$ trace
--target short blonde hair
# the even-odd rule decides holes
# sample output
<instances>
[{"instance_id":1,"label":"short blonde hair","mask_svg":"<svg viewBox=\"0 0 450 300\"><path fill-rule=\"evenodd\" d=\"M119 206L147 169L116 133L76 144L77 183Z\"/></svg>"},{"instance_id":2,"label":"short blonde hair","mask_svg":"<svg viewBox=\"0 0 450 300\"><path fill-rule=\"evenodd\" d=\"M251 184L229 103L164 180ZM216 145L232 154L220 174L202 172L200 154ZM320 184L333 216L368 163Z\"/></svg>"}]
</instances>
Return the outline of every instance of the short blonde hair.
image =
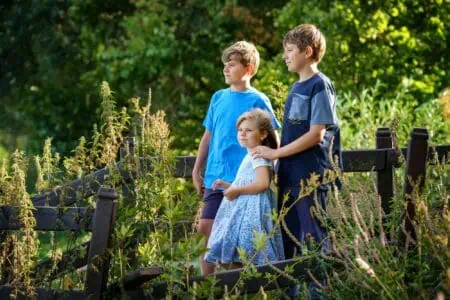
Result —
<instances>
[{"instance_id":1,"label":"short blonde hair","mask_svg":"<svg viewBox=\"0 0 450 300\"><path fill-rule=\"evenodd\" d=\"M255 122L257 129L261 132L266 132L267 136L262 143L262 145L267 146L273 149L277 149L279 145L278 146L278 141L276 135L275 130L272 124L272 119L269 113L265 110L258 108L254 109L244 113L239 117L237 121L236 126L238 129L242 122L246 120Z\"/></svg>"},{"instance_id":2,"label":"short blonde hair","mask_svg":"<svg viewBox=\"0 0 450 300\"><path fill-rule=\"evenodd\" d=\"M260 62L260 57L259 53L254 44L250 43L246 41L239 41L224 50L222 54L222 62L224 63L228 62L233 59L239 61L242 65L246 66L250 63L253 67L253 72L251 76L255 75L258 69Z\"/></svg>"},{"instance_id":3,"label":"short blonde hair","mask_svg":"<svg viewBox=\"0 0 450 300\"><path fill-rule=\"evenodd\" d=\"M301 24L293 29L286 33L283 40L283 45L286 45L287 43L296 45L301 52L305 51L308 46L312 47L313 53L311 59L318 63L322 60L326 50L326 41L324 36L321 32L315 25L309 24Z\"/></svg>"}]
</instances>

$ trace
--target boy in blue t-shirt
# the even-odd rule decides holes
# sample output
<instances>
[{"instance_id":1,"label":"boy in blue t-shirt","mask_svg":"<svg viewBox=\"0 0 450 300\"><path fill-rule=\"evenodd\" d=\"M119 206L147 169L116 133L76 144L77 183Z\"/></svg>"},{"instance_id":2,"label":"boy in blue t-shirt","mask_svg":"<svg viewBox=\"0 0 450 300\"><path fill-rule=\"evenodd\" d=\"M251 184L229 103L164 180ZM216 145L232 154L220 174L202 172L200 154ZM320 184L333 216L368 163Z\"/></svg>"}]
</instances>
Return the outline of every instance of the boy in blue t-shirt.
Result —
<instances>
[{"instance_id":1,"label":"boy in blue t-shirt","mask_svg":"<svg viewBox=\"0 0 450 300\"><path fill-rule=\"evenodd\" d=\"M300 193L300 182L310 178L312 173L317 173L322 180L325 169L332 169L332 162L329 155L331 151L332 158L338 157L338 166L342 167L340 144L340 134L336 112L336 94L332 83L325 75L318 70L318 65L325 52L326 45L324 36L314 25L302 24L293 29L286 34L283 40L284 53L283 58L290 72L298 73L300 79L294 83L286 100L280 148L275 150L265 147L258 147L252 154L254 158L261 157L268 159L279 159L278 181L280 200L280 205L284 196L288 195L287 206L296 201ZM312 237L315 241L321 245L322 251L329 251L329 244L326 231L317 219L311 215L310 210L314 204L314 196L324 210L326 206L327 191L330 185L321 184L314 192L298 201L285 217L287 227L294 235L298 241L308 243L308 237ZM301 255L302 249L297 246L287 234L283 235L286 258L292 258L296 253Z\"/></svg>"},{"instance_id":2,"label":"boy in blue t-shirt","mask_svg":"<svg viewBox=\"0 0 450 300\"><path fill-rule=\"evenodd\" d=\"M260 60L258 51L253 44L243 41L239 41L223 51L222 58L224 65L223 71L225 78L225 82L231 87L217 91L212 97L209 108L203 123L205 130L199 145L197 157L192 174L194 184L198 194L203 196L204 204L197 230L208 238L211 231L214 219L223 197L223 190L212 190L213 183L220 178L230 183L234 180L239 166L246 153L246 149L240 146L237 139L236 123L240 115L255 108L260 108L269 112L272 116L274 128L278 130L280 126L273 112L271 104L267 96L250 86L250 80L256 74ZM200 263L202 274L207 275L215 271L214 265L206 263L202 255ZM206 167L205 176L203 180L201 173L206 160Z\"/></svg>"}]
</instances>

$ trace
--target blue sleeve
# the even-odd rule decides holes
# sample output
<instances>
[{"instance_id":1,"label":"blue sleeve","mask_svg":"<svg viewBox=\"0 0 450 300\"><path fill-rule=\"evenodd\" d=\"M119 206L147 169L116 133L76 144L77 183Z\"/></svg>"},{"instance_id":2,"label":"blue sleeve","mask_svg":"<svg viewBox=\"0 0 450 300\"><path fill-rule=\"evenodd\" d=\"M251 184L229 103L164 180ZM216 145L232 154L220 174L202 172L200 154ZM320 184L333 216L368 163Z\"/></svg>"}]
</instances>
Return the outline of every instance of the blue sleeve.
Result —
<instances>
[{"instance_id":1,"label":"blue sleeve","mask_svg":"<svg viewBox=\"0 0 450 300\"><path fill-rule=\"evenodd\" d=\"M325 85L324 89L313 96L311 103L311 118L310 125L319 124L326 125L337 124L338 122L336 114L336 98L335 93L333 87L329 85Z\"/></svg>"},{"instance_id":2,"label":"blue sleeve","mask_svg":"<svg viewBox=\"0 0 450 300\"><path fill-rule=\"evenodd\" d=\"M209 131L212 132L214 123L213 121L214 119L214 108L217 96L218 93L216 92L211 98L209 107L205 118L203 122L203 126Z\"/></svg>"},{"instance_id":3,"label":"blue sleeve","mask_svg":"<svg viewBox=\"0 0 450 300\"><path fill-rule=\"evenodd\" d=\"M269 100L266 95L264 98L262 98L260 102L261 106L258 107L265 110L271 115L272 119L272 124L275 129L279 129L281 126L274 113L270 100Z\"/></svg>"}]
</instances>

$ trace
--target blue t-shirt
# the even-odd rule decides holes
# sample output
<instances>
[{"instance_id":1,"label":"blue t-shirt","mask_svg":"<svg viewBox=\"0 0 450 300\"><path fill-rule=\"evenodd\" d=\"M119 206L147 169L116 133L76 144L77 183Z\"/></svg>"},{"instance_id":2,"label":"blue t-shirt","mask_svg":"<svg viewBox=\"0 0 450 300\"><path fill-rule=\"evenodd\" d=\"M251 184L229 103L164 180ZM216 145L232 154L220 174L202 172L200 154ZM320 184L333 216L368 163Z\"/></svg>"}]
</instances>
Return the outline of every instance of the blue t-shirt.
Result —
<instances>
[{"instance_id":1,"label":"blue t-shirt","mask_svg":"<svg viewBox=\"0 0 450 300\"><path fill-rule=\"evenodd\" d=\"M275 116L270 102L267 96L253 88L248 89L244 91L234 91L229 88L217 91L212 97L209 108L206 116L203 122L204 127L211 132L211 136L204 180L205 188L211 188L215 180L220 179L230 182L234 180L239 166L242 160L248 151L239 145L237 138L237 132L236 123L240 115L255 108L260 108L269 112L273 119L273 124L275 129L280 128L279 123Z\"/></svg>"},{"instance_id":2,"label":"blue t-shirt","mask_svg":"<svg viewBox=\"0 0 450 300\"><path fill-rule=\"evenodd\" d=\"M279 182L280 186L300 187L300 180L309 178L313 172L319 175L323 175L325 169L331 169L332 165L329 155L329 148L331 144L333 148L331 152L333 157L337 155L341 167L342 163L340 144L340 135L336 110L336 94L332 83L323 73L317 73L306 81L294 83L286 100L281 141L281 146L284 146L294 141L309 131L311 125L319 124L326 125L326 133L324 139L318 144L306 150L285 158L281 158L278 173Z\"/></svg>"}]
</instances>

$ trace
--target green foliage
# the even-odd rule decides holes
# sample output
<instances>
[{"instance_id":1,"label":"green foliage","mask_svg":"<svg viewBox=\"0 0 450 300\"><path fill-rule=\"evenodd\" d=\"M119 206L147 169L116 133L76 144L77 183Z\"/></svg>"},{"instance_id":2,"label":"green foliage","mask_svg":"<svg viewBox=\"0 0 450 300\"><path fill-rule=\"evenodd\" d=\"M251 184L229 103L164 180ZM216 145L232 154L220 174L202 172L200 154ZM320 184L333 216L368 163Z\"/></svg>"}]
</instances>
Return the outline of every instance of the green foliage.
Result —
<instances>
[{"instance_id":1,"label":"green foliage","mask_svg":"<svg viewBox=\"0 0 450 300\"><path fill-rule=\"evenodd\" d=\"M33 297L35 289L35 282L32 276L34 261L37 255L38 243L34 229L36 222L33 214L34 206L26 189L25 180L27 163L24 153L17 150L12 156L11 171L9 175L7 163L2 164L2 170L0 176L0 205L14 205L18 207L18 221L22 227L20 231L5 232L1 235L0 256L0 271L3 281L14 286L13 292L11 297L16 298L22 294L28 297Z\"/></svg>"},{"instance_id":2,"label":"green foliage","mask_svg":"<svg viewBox=\"0 0 450 300\"><path fill-rule=\"evenodd\" d=\"M449 77L449 62L446 58L447 41L449 33L448 26L450 19L448 2L435 0L424 5L419 1L411 0L374 1L369 2L348 0L308 2L289 1L280 11L275 21L277 32L284 33L301 23L314 23L321 29L327 38L327 52L320 68L335 81L338 91L356 91L375 85L378 80L386 84L382 91L390 97L399 86L407 87L413 96L420 104L435 96L446 87Z\"/></svg>"},{"instance_id":3,"label":"green foliage","mask_svg":"<svg viewBox=\"0 0 450 300\"><path fill-rule=\"evenodd\" d=\"M344 149L366 149L373 148L375 144L375 138L374 129L382 127L391 127L396 133L398 146L405 147L409 139L412 128L417 127L422 127L427 129L434 144L440 144L448 143L450 134L450 122L444 118L443 108L438 99L429 100L421 105L407 92L401 89L397 95L390 97L386 96L381 92L382 88L379 83L372 88L363 90L361 93L346 93L343 97L338 100L338 114L341 121L340 125Z\"/></svg>"},{"instance_id":4,"label":"green foliage","mask_svg":"<svg viewBox=\"0 0 450 300\"><path fill-rule=\"evenodd\" d=\"M119 106L125 106L127 95L145 96L146 89L151 87L157 96L153 108L166 110L168 123L173 127L174 147L179 153L190 154L196 148L202 131L201 123L213 92L224 86L220 58L221 50L236 40L245 39L256 43L262 55L261 67L254 81L256 87L269 94L276 81L288 86L297 78L287 72L281 58L281 38L287 31L300 23L310 22L318 25L327 37L327 52L320 68L334 81L341 98L349 92L356 94L382 83L378 91L383 99L395 99L399 91L414 99L415 109L437 97L449 80L449 63L446 57L449 18L447 1L433 1L424 5L416 0L377 1L368 3L350 0L309 2L287 1L248 2L239 4L235 1L123 1L105 2L71 0L55 4L51 1L15 2L3 5L0 35L6 42L0 48L1 59L7 63L1 65L1 102L6 104L0 108L0 135L4 136L3 143L11 153L17 147L36 153L41 141L49 136L53 137L53 146L66 156L81 136L89 136L92 125L101 119L100 101L94 88L104 79L116 87Z\"/></svg>"},{"instance_id":5,"label":"green foliage","mask_svg":"<svg viewBox=\"0 0 450 300\"><path fill-rule=\"evenodd\" d=\"M340 197L329 197L327 226L329 230L335 257L321 256L325 262L337 262L342 268L329 269L327 280L328 287L322 292L333 299L370 298L406 299L411 298L427 299L431 296L448 294L450 283L448 276L449 257L448 248L448 229L450 225L448 215L448 206L449 166L438 164L429 166L427 172L428 176L424 193L419 193L416 188L412 194L416 208L414 227L417 234L416 242L408 241L405 247L397 244L402 242L398 234L405 231L402 214L405 208L405 202L400 192L393 197L391 214L385 216L381 207L381 202L373 191L367 189L375 179L363 179L357 176L345 176L345 191Z\"/></svg>"},{"instance_id":6,"label":"green foliage","mask_svg":"<svg viewBox=\"0 0 450 300\"><path fill-rule=\"evenodd\" d=\"M204 240L192 227L199 200L186 180L174 177L175 154L172 150L171 132L163 111L151 112L151 91L147 103L142 105L139 98L131 99L131 116L115 107L111 97L113 93L107 84L103 83L100 131L95 129L91 140L81 139L72 157L62 159L67 175L61 175L59 154L53 152L50 138L46 141L42 157L37 157L39 190L48 190L61 183L66 177L71 179L86 176L92 168L107 167L111 174L103 184L121 191L111 251L110 282L120 281L129 272L141 266L160 266L164 273L148 285L164 281L169 285L168 296L216 297L218 292L217 282L213 277L201 284L186 288L189 279L199 273L195 260L205 251ZM302 285L305 297L309 292L304 282L311 279L317 281L323 295L334 299L363 298L408 298L418 295L423 298L447 290L450 286L447 273L449 262L447 233L450 228L448 212L448 165L435 164L429 167L425 194L413 193L417 208L416 219L417 242L407 246L408 252L386 242L396 238L397 228L403 228L402 219L404 200L399 190L394 198L390 215L384 216L374 186L374 178L365 174L347 174L343 177L344 191L330 196L327 211L315 207L311 211L329 231L336 258L317 252L319 245L310 240L308 244L296 241L303 250L303 256L298 258L298 263L310 262L312 270L303 276L293 278L293 266L283 271L272 266L275 274L263 276L273 282L280 278L287 278ZM30 275L38 249L41 257L50 257L54 269L62 257L62 253L79 245L90 236L84 233L63 237L52 234L40 238L42 245L38 246L31 210L30 196L25 190L25 161L22 153L13 154L13 164L2 163L0 174L0 203L22 205L21 220L26 226L24 230L7 237L0 256L2 268L8 268L3 262L10 258L6 250L12 247L18 251L11 268L15 270L12 283L27 287L30 293L35 286L50 286L64 289L83 288L84 271L74 270L57 280L50 280L50 273L39 274L39 282L31 281ZM430 118L427 113L442 115L437 100L434 105L414 110L407 106L409 98L401 93L395 101L378 100L378 88L358 94L355 101L350 93L343 101L344 123L352 118L366 135L353 135L350 121L343 133L345 143L372 148L374 127L399 118L395 128L400 140L408 138L402 122L413 115L419 120ZM125 185L112 161L118 160L116 153L104 151L118 146L126 123L122 120L130 120L130 129L137 138L135 152L129 152L122 160L123 166L135 179L132 185ZM236 286L223 292L224 299L236 299L249 297L244 290L244 280L263 277L251 262L253 257L239 248L244 267ZM286 226L282 220L291 206L283 205L282 209L270 215L277 228L268 235L253 233L256 251L263 249L269 237L281 226ZM302 195L310 194L320 183L318 176L313 176L302 184ZM274 99L282 99L287 91L281 82L272 89ZM445 139L447 127L438 127L440 120L430 130L436 130L433 139ZM256 297L280 296L284 291L267 293L262 288ZM374 114L384 111L383 118L363 121L366 114ZM325 182L333 182L338 174L330 171L324 177ZM326 287L316 280L324 277L328 279ZM403 176L397 176L398 185L402 184ZM79 199L78 205L90 202ZM83 256L87 253L82 250L78 255ZM137 157L147 157L146 162ZM396 106L404 102L402 109ZM108 153L104 159L100 159L104 153ZM339 264L342 268L330 268Z\"/></svg>"}]
</instances>

